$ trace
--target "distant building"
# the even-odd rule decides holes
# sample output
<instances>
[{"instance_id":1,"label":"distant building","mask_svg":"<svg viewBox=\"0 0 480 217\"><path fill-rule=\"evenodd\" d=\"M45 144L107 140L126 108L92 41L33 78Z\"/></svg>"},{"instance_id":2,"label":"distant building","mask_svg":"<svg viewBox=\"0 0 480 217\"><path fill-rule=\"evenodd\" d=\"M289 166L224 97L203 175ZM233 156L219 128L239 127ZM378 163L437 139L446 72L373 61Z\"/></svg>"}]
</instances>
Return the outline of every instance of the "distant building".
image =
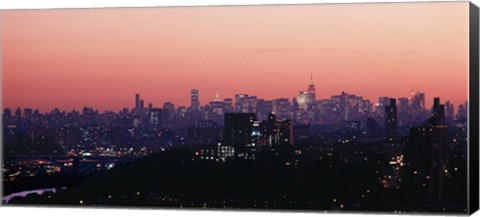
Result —
<instances>
[{"instance_id":1,"label":"distant building","mask_svg":"<svg viewBox=\"0 0 480 217\"><path fill-rule=\"evenodd\" d=\"M20 108L17 108L15 112L15 117L17 118L21 118L21 115L22 113Z\"/></svg>"},{"instance_id":2,"label":"distant building","mask_svg":"<svg viewBox=\"0 0 480 217\"><path fill-rule=\"evenodd\" d=\"M145 108L144 104L144 100L140 100L140 106L139 110L143 112Z\"/></svg>"},{"instance_id":3,"label":"distant building","mask_svg":"<svg viewBox=\"0 0 480 217\"><path fill-rule=\"evenodd\" d=\"M314 107L316 100L315 86L313 82L313 77L311 74L310 81L310 82L306 91L299 91L299 94L297 100L298 105L299 109L306 111L313 107Z\"/></svg>"},{"instance_id":4,"label":"distant building","mask_svg":"<svg viewBox=\"0 0 480 217\"><path fill-rule=\"evenodd\" d=\"M397 112L396 99L391 98L390 100L390 104L386 106L385 107L385 123L386 135L387 139L394 139L397 137L398 125L397 116Z\"/></svg>"},{"instance_id":5,"label":"distant building","mask_svg":"<svg viewBox=\"0 0 480 217\"><path fill-rule=\"evenodd\" d=\"M276 115L273 113L271 113L268 118L266 122L266 135L268 143L271 147L277 147L283 145L292 145L293 143L292 125L290 120L281 121L277 121L276 119Z\"/></svg>"},{"instance_id":6,"label":"distant building","mask_svg":"<svg viewBox=\"0 0 480 217\"><path fill-rule=\"evenodd\" d=\"M445 122L445 106L444 104L440 104L440 98L436 97L435 99L434 97L434 103L432 109L432 113L433 115L432 120L439 122L433 124L444 124Z\"/></svg>"},{"instance_id":7,"label":"distant building","mask_svg":"<svg viewBox=\"0 0 480 217\"><path fill-rule=\"evenodd\" d=\"M10 109L9 108L5 108L7 109L4 109L4 111L3 115L5 123L8 123L6 124L4 125L8 125L9 121L10 122L12 115L12 113Z\"/></svg>"},{"instance_id":8,"label":"distant building","mask_svg":"<svg viewBox=\"0 0 480 217\"><path fill-rule=\"evenodd\" d=\"M199 120L193 127L189 128L188 132L189 136L190 144L196 147L200 146L201 147L216 147L214 146L218 143L220 136L220 129L216 123L212 121L204 120Z\"/></svg>"},{"instance_id":9,"label":"distant building","mask_svg":"<svg viewBox=\"0 0 480 217\"><path fill-rule=\"evenodd\" d=\"M235 97L235 104L234 111L237 112L242 112L242 99L246 98L250 95L246 94L236 94Z\"/></svg>"},{"instance_id":10,"label":"distant building","mask_svg":"<svg viewBox=\"0 0 480 217\"><path fill-rule=\"evenodd\" d=\"M175 114L175 108L173 103L169 102L165 102L163 106L162 115L163 116L162 118L163 122L168 123L169 123L174 120Z\"/></svg>"},{"instance_id":11,"label":"distant building","mask_svg":"<svg viewBox=\"0 0 480 217\"><path fill-rule=\"evenodd\" d=\"M204 112L206 114L205 119L213 120L214 121L218 124L222 126L223 126L223 122L225 110L225 103L221 101L220 100L217 92L215 99L211 102L205 107Z\"/></svg>"},{"instance_id":12,"label":"distant building","mask_svg":"<svg viewBox=\"0 0 480 217\"><path fill-rule=\"evenodd\" d=\"M448 100L445 104L445 120L449 123L451 123L454 119L455 118L454 115L454 105L449 101Z\"/></svg>"},{"instance_id":13,"label":"distant building","mask_svg":"<svg viewBox=\"0 0 480 217\"><path fill-rule=\"evenodd\" d=\"M397 115L399 128L400 127L410 126L410 113L409 115L410 110L409 99L404 97L400 98L398 98L398 103L397 110L398 114Z\"/></svg>"},{"instance_id":14,"label":"distant building","mask_svg":"<svg viewBox=\"0 0 480 217\"><path fill-rule=\"evenodd\" d=\"M158 126L161 122L162 112L162 110L157 108L151 108L149 112L149 120L150 124L154 126Z\"/></svg>"},{"instance_id":15,"label":"distant building","mask_svg":"<svg viewBox=\"0 0 480 217\"><path fill-rule=\"evenodd\" d=\"M413 92L410 99L411 101L411 106L414 110L418 110L424 108L425 106L425 94L417 91L418 92Z\"/></svg>"},{"instance_id":16,"label":"distant building","mask_svg":"<svg viewBox=\"0 0 480 217\"><path fill-rule=\"evenodd\" d=\"M138 94L135 94L135 105L134 109L137 110L139 109L140 105L140 94L136 93Z\"/></svg>"},{"instance_id":17,"label":"distant building","mask_svg":"<svg viewBox=\"0 0 480 217\"><path fill-rule=\"evenodd\" d=\"M278 98L280 99L275 99L273 102L273 112L274 112L277 119L281 120L292 119L292 112L291 114L292 107L288 99L286 98Z\"/></svg>"},{"instance_id":18,"label":"distant building","mask_svg":"<svg viewBox=\"0 0 480 217\"><path fill-rule=\"evenodd\" d=\"M224 99L224 112L234 112L233 101L231 98L228 98Z\"/></svg>"},{"instance_id":19,"label":"distant building","mask_svg":"<svg viewBox=\"0 0 480 217\"><path fill-rule=\"evenodd\" d=\"M199 110L200 108L199 93L198 89L192 89L191 92L191 107L189 107L193 110Z\"/></svg>"},{"instance_id":20,"label":"distant building","mask_svg":"<svg viewBox=\"0 0 480 217\"><path fill-rule=\"evenodd\" d=\"M235 97L235 112L248 113L256 113L257 101L257 97L255 96L251 96L247 94L236 94Z\"/></svg>"}]
</instances>

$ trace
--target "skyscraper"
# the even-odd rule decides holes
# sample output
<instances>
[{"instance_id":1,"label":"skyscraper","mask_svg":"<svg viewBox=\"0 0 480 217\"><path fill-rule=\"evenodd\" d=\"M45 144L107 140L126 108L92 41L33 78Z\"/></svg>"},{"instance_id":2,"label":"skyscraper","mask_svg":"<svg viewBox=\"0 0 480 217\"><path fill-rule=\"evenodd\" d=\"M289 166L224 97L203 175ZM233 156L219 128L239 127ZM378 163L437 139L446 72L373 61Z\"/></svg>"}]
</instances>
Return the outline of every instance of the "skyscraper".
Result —
<instances>
[{"instance_id":1,"label":"skyscraper","mask_svg":"<svg viewBox=\"0 0 480 217\"><path fill-rule=\"evenodd\" d=\"M140 108L139 106L140 111L143 111L145 107L144 106L144 100L140 100Z\"/></svg>"},{"instance_id":2,"label":"skyscraper","mask_svg":"<svg viewBox=\"0 0 480 217\"><path fill-rule=\"evenodd\" d=\"M299 108L304 110L305 112L314 106L316 101L315 86L313 83L313 76L311 75L309 84L306 91L299 91L299 95L298 96L297 101Z\"/></svg>"},{"instance_id":3,"label":"skyscraper","mask_svg":"<svg viewBox=\"0 0 480 217\"><path fill-rule=\"evenodd\" d=\"M440 103L440 98L434 98L433 113L432 115L424 125L420 127L411 128L408 141L405 152L405 161L409 169L407 173L411 182L422 183L426 183L427 198L420 198L432 205L438 206L444 204L444 179L447 159L448 141L448 128L445 124L445 106ZM421 175L411 176L412 172Z\"/></svg>"},{"instance_id":4,"label":"skyscraper","mask_svg":"<svg viewBox=\"0 0 480 217\"><path fill-rule=\"evenodd\" d=\"M139 109L140 105L140 94L136 93L138 94L135 94L135 105L134 109L137 110Z\"/></svg>"},{"instance_id":5,"label":"skyscraper","mask_svg":"<svg viewBox=\"0 0 480 217\"><path fill-rule=\"evenodd\" d=\"M433 115L432 120L436 121L437 122L433 124L444 124L445 120L445 106L444 104L440 104L440 98L436 97L435 99L434 97L434 103L432 109L432 113Z\"/></svg>"},{"instance_id":6,"label":"skyscraper","mask_svg":"<svg viewBox=\"0 0 480 217\"><path fill-rule=\"evenodd\" d=\"M385 121L386 135L387 139L393 139L396 137L397 133L398 125L397 116L397 112L396 99L392 98L390 100L390 105L386 106L385 107Z\"/></svg>"},{"instance_id":7,"label":"skyscraper","mask_svg":"<svg viewBox=\"0 0 480 217\"><path fill-rule=\"evenodd\" d=\"M309 85L307 89L307 92L311 93L313 98L313 103L316 99L316 95L315 91L316 92L314 83L313 82L313 74L311 74L310 81Z\"/></svg>"},{"instance_id":8,"label":"skyscraper","mask_svg":"<svg viewBox=\"0 0 480 217\"><path fill-rule=\"evenodd\" d=\"M199 92L198 89L192 89L191 92L191 109L194 110L199 110L200 108L199 96Z\"/></svg>"},{"instance_id":9,"label":"skyscraper","mask_svg":"<svg viewBox=\"0 0 480 217\"><path fill-rule=\"evenodd\" d=\"M397 105L398 113L398 122L399 126L403 127L404 126L409 126L410 122L409 113L410 113L409 100L408 98L403 97L398 99L398 107Z\"/></svg>"}]
</instances>

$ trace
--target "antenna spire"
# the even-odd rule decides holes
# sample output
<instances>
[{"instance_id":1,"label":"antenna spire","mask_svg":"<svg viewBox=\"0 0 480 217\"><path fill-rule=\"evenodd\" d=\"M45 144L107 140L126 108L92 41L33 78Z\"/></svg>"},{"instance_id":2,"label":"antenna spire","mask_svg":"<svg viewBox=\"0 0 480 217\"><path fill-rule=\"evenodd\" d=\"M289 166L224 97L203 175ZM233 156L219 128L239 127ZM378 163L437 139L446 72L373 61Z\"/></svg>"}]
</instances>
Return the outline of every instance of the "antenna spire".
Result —
<instances>
[{"instance_id":1,"label":"antenna spire","mask_svg":"<svg viewBox=\"0 0 480 217\"><path fill-rule=\"evenodd\" d=\"M219 90L216 91L215 100L213 101L218 102L220 101L220 97L218 91Z\"/></svg>"}]
</instances>

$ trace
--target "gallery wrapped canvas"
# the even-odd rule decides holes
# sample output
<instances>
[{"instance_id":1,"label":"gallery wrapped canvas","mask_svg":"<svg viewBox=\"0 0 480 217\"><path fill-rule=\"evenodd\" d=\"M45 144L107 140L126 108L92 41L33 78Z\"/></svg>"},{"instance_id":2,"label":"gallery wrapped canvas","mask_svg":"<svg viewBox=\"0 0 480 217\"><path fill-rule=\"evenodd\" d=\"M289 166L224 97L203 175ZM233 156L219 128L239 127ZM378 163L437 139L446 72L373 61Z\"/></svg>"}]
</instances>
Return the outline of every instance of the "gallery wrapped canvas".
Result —
<instances>
[{"instance_id":1,"label":"gallery wrapped canvas","mask_svg":"<svg viewBox=\"0 0 480 217\"><path fill-rule=\"evenodd\" d=\"M468 1L441 2L327 4L76 9L2 10L0 14L2 79L2 206L137 208L158 208L230 210L329 212L430 213L470 214L478 209L478 121L478 60L478 8Z\"/></svg>"}]
</instances>

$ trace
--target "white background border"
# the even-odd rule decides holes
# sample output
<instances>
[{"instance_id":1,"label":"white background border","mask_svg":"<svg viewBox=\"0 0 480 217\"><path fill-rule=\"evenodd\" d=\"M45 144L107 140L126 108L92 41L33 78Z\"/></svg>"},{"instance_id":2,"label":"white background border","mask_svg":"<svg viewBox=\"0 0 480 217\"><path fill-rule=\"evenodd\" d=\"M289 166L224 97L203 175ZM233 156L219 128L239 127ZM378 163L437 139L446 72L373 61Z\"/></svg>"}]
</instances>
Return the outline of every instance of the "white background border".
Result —
<instances>
[{"instance_id":1,"label":"white background border","mask_svg":"<svg viewBox=\"0 0 480 217\"><path fill-rule=\"evenodd\" d=\"M320 212L316 213L286 212L274 212L228 211L203 211L153 210L129 209L125 208L117 209L97 209L63 208L0 207L0 216L47 216L51 217L60 216L64 217L89 216L101 216L122 217L140 215L143 217L157 216L172 216L179 217L187 215L192 216L224 217L226 214L230 217L239 217L247 215L253 217L299 217L322 216L332 217L353 216L378 217L385 216L393 216L395 215L361 214L325 214ZM139 7L162 6L194 6L217 5L250 5L269 4L334 3L389 2L414 2L394 0L389 1L383 0L0 0L0 9L37 9L60 8L93 8L116 7ZM480 0L472 0L473 3L480 7ZM415 2L427 2L432 0L418 0ZM473 216L480 217L480 211ZM448 1L456 1L454 0L445 0ZM408 216L403 214L401 216Z\"/></svg>"}]
</instances>

